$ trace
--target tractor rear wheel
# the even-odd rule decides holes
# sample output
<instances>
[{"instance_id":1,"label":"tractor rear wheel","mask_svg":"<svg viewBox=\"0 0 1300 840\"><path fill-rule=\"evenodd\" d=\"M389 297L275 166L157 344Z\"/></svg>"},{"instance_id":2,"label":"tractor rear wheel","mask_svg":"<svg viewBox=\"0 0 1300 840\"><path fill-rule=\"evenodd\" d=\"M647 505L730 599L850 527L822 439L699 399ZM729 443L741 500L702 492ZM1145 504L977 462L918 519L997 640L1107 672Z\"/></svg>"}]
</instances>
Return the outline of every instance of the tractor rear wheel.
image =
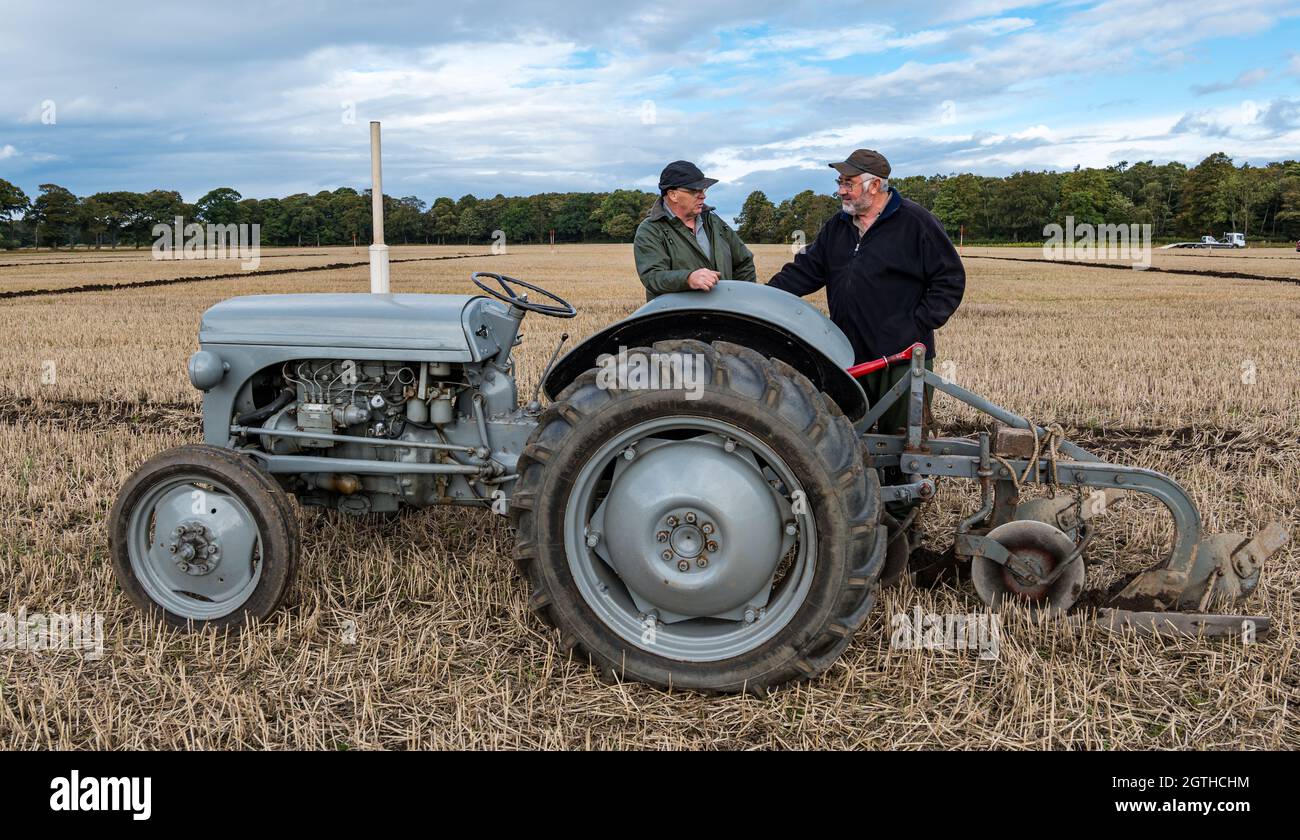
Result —
<instances>
[{"instance_id":1,"label":"tractor rear wheel","mask_svg":"<svg viewBox=\"0 0 1300 840\"><path fill-rule=\"evenodd\" d=\"M559 629L562 646L595 666L606 678L625 677L660 686L706 691L762 693L781 682L820 675L841 655L874 603L886 545L876 473L864 468L855 431L836 405L793 368L738 345L678 339L628 351L628 357L656 360L662 370L695 371L696 388L617 387L593 368L571 383L543 414L517 465L520 477L510 505L517 532L515 560L530 582L529 606L546 622Z\"/></svg>"}]
</instances>

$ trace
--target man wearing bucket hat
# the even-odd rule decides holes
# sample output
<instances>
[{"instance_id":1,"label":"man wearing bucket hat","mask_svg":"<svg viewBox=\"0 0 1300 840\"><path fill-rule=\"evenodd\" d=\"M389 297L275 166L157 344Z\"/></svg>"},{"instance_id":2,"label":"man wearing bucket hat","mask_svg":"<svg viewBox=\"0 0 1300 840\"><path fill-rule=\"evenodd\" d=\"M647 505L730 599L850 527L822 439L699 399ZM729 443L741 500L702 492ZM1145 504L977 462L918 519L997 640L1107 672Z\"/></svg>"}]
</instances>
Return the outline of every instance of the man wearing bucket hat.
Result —
<instances>
[{"instance_id":1,"label":"man wearing bucket hat","mask_svg":"<svg viewBox=\"0 0 1300 840\"><path fill-rule=\"evenodd\" d=\"M756 273L752 254L732 229L704 202L706 189L717 183L716 179L706 178L698 167L687 161L675 161L663 169L659 181L660 197L637 229L634 240L635 263L648 300L665 293L693 290L707 292L721 280L756 281Z\"/></svg>"},{"instance_id":2,"label":"man wearing bucket hat","mask_svg":"<svg viewBox=\"0 0 1300 840\"><path fill-rule=\"evenodd\" d=\"M813 242L770 279L769 285L802 297L826 287L831 320L850 338L857 364L896 353L919 341L926 345L926 365L932 369L935 346L934 331L945 324L960 304L964 293L965 275L962 262L940 222L927 209L905 198L887 183L892 168L882 153L859 148L843 162L828 164L839 172L836 185L843 209L824 224ZM908 365L896 365L860 379L870 403L878 402L908 370ZM894 434L907 425L907 401L899 399L879 421L881 433Z\"/></svg>"}]
</instances>

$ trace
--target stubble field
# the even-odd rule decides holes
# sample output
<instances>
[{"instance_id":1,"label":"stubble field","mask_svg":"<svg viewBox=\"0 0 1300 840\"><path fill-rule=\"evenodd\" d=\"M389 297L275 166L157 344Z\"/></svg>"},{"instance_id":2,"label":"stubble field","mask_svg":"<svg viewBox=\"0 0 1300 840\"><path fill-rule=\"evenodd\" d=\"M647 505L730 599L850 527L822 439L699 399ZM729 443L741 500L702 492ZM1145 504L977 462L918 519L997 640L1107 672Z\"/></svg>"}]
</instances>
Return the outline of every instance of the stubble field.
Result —
<instances>
[{"instance_id":1,"label":"stubble field","mask_svg":"<svg viewBox=\"0 0 1300 840\"><path fill-rule=\"evenodd\" d=\"M968 652L890 649L890 617L901 612L968 613L981 608L969 583L929 590L906 584L885 594L843 659L818 681L785 687L766 699L669 694L636 684L603 685L585 664L563 660L553 635L531 618L510 560L511 532L505 520L471 509L431 509L384 522L299 511L305 539L297 579L285 609L241 637L177 633L146 622L117 590L107 555L105 517L120 485L142 461L168 447L199 440L198 395L184 376L202 310L228 296L291 291L366 291L365 248L266 249L255 274L230 261L153 261L145 251L0 254L0 511L0 613L101 612L105 622L105 656L0 650L0 748L658 748L1294 748L1300 745L1298 649L1300 538L1273 559L1244 611L1271 616L1275 633L1256 642L1154 640L1077 629L1010 610L1001 613L1000 656L990 662ZM1153 271L1049 264L1033 249L980 249L966 251L967 293L962 308L938 336L938 365L959 383L1041 423L1060 422L1071 438L1109 459L1170 473L1190 492L1209 532L1254 530L1274 518L1300 533L1300 254L1281 249L1195 255L1156 251ZM561 331L577 339L633 311L643 300L628 246L513 247L499 256L480 246L394 247L393 290L467 293L471 269L501 271L553 289L581 310L571 322L529 316L520 354L521 394L529 394ZM1155 563L1171 534L1167 516L1151 504L1124 500L1108 515L1091 552L1090 588ZM941 551L956 520L977 508L977 493L966 482L948 482L924 516L928 548ZM940 396L934 406L940 432L969 433L977 418ZM769 277L789 255L783 246L756 246L760 280Z\"/></svg>"}]
</instances>

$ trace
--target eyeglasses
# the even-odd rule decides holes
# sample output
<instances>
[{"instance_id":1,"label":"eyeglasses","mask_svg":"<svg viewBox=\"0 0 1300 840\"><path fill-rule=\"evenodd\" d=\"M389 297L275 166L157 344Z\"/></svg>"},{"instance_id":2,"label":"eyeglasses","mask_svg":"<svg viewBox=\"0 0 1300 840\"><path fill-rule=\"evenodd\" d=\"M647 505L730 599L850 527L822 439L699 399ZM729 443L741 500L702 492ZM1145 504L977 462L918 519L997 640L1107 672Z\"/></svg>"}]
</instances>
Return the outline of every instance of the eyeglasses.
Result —
<instances>
[{"instance_id":1,"label":"eyeglasses","mask_svg":"<svg viewBox=\"0 0 1300 840\"><path fill-rule=\"evenodd\" d=\"M852 191L857 187L862 185L864 183L860 180L840 178L835 181L837 189L846 188Z\"/></svg>"},{"instance_id":2,"label":"eyeglasses","mask_svg":"<svg viewBox=\"0 0 1300 840\"><path fill-rule=\"evenodd\" d=\"M674 189L687 193L694 197L698 197L705 194L705 189L697 189L691 188L679 187Z\"/></svg>"}]
</instances>

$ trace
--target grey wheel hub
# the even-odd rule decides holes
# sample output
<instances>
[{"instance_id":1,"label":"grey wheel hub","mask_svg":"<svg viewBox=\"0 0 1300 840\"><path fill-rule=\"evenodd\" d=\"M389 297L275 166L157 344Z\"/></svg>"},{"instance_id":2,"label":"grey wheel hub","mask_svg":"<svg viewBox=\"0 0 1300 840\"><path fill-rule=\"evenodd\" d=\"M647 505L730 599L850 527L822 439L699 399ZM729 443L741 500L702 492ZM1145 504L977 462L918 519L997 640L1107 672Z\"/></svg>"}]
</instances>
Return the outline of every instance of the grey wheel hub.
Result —
<instances>
[{"instance_id":1,"label":"grey wheel hub","mask_svg":"<svg viewBox=\"0 0 1300 840\"><path fill-rule=\"evenodd\" d=\"M243 605L260 580L260 534L251 512L230 489L205 476L185 475L159 484L145 495L131 513L128 528L128 554L137 579L153 601L178 616L200 620L222 617Z\"/></svg>"},{"instance_id":2,"label":"grey wheel hub","mask_svg":"<svg viewBox=\"0 0 1300 840\"><path fill-rule=\"evenodd\" d=\"M192 575L203 575L212 572L220 560L220 547L216 534L199 522L187 522L173 529L174 540L168 545L168 551L175 556L177 567L182 571Z\"/></svg>"},{"instance_id":3,"label":"grey wheel hub","mask_svg":"<svg viewBox=\"0 0 1300 840\"><path fill-rule=\"evenodd\" d=\"M608 536L597 547L598 554L618 573L642 608L676 616L725 617L746 606L760 607L766 603L772 578L783 551L783 514L776 497L747 449L726 450L723 438L713 435L684 441L642 441L633 451L633 457L619 459L610 492L597 513L600 532Z\"/></svg>"},{"instance_id":4,"label":"grey wheel hub","mask_svg":"<svg viewBox=\"0 0 1300 840\"><path fill-rule=\"evenodd\" d=\"M580 469L565 511L566 548L573 577L587 604L607 626L631 644L668 658L698 662L723 660L754 649L775 636L793 619L812 585L817 547L816 521L806 510L796 515L790 499L802 490L794 473L774 450L752 433L720 419L697 416L665 416L624 429L598 448Z\"/></svg>"}]
</instances>

